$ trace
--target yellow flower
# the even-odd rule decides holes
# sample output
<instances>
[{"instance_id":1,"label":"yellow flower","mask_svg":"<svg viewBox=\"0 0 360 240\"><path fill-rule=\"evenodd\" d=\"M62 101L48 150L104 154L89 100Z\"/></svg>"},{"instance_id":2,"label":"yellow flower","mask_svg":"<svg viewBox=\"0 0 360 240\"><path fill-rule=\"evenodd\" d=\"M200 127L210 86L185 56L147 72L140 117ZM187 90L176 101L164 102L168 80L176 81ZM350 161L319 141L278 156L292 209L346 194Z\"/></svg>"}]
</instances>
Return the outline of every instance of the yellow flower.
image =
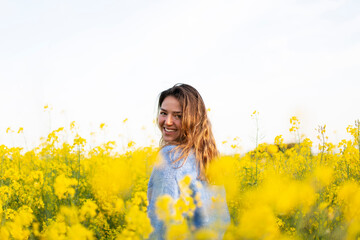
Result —
<instances>
[{"instance_id":1,"label":"yellow flower","mask_svg":"<svg viewBox=\"0 0 360 240\"><path fill-rule=\"evenodd\" d=\"M109 209L109 205L115 205L116 199L119 197L126 196L131 189L133 181L133 172L129 171L130 167L129 163L124 159L113 159L98 165L96 165L96 170L90 177L90 182L92 190L101 207L105 207L107 205L106 209L111 211L115 209Z\"/></svg>"},{"instance_id":2,"label":"yellow flower","mask_svg":"<svg viewBox=\"0 0 360 240\"><path fill-rule=\"evenodd\" d=\"M129 141L127 145L128 145L128 148L130 148L134 146L135 144L135 142L133 141Z\"/></svg>"},{"instance_id":3,"label":"yellow flower","mask_svg":"<svg viewBox=\"0 0 360 240\"><path fill-rule=\"evenodd\" d=\"M98 208L98 207L95 202L89 199L87 199L83 205L80 210L80 217L83 222L86 218L91 218L95 217L97 213L96 212Z\"/></svg>"},{"instance_id":4,"label":"yellow flower","mask_svg":"<svg viewBox=\"0 0 360 240\"><path fill-rule=\"evenodd\" d=\"M18 134L23 132L23 128L21 127L20 127L17 133L18 133Z\"/></svg>"},{"instance_id":5,"label":"yellow flower","mask_svg":"<svg viewBox=\"0 0 360 240\"><path fill-rule=\"evenodd\" d=\"M9 126L6 130L6 133L12 132L11 128Z\"/></svg>"},{"instance_id":6,"label":"yellow flower","mask_svg":"<svg viewBox=\"0 0 360 240\"><path fill-rule=\"evenodd\" d=\"M75 191L73 187L77 184L77 180L73 178L67 178L64 174L60 174L55 180L54 186L55 194L59 199L63 199L67 197L69 194L72 198L75 193Z\"/></svg>"},{"instance_id":7,"label":"yellow flower","mask_svg":"<svg viewBox=\"0 0 360 240\"><path fill-rule=\"evenodd\" d=\"M276 154L278 151L278 147L275 145L268 145L267 147L267 151L271 154Z\"/></svg>"},{"instance_id":8,"label":"yellow flower","mask_svg":"<svg viewBox=\"0 0 360 240\"><path fill-rule=\"evenodd\" d=\"M328 167L319 167L314 170L314 176L317 182L321 184L320 185L321 187L329 185L332 181L333 179L333 175L334 171L332 168Z\"/></svg>"},{"instance_id":9,"label":"yellow flower","mask_svg":"<svg viewBox=\"0 0 360 240\"><path fill-rule=\"evenodd\" d=\"M70 128L72 131L75 127L75 121L72 121L70 124Z\"/></svg>"},{"instance_id":10,"label":"yellow flower","mask_svg":"<svg viewBox=\"0 0 360 240\"><path fill-rule=\"evenodd\" d=\"M210 165L207 171L207 173L210 183L217 185L224 185L226 189L226 194L229 199L236 198L238 197L238 193L240 189L238 177L239 173L239 167L240 169L239 162L234 158L229 156L225 156L218 159L215 159Z\"/></svg>"},{"instance_id":11,"label":"yellow flower","mask_svg":"<svg viewBox=\"0 0 360 240\"><path fill-rule=\"evenodd\" d=\"M67 232L67 239L72 240L89 240L94 239L94 237L92 231L86 228L79 223L71 226L70 226Z\"/></svg>"},{"instance_id":12,"label":"yellow flower","mask_svg":"<svg viewBox=\"0 0 360 240\"><path fill-rule=\"evenodd\" d=\"M100 125L100 129L103 130L105 126L105 123L101 123Z\"/></svg>"},{"instance_id":13,"label":"yellow flower","mask_svg":"<svg viewBox=\"0 0 360 240\"><path fill-rule=\"evenodd\" d=\"M168 221L170 220L172 214L172 210L174 205L174 201L171 196L166 194L167 195L165 195L158 197L158 198L155 205L156 205L156 213L157 217L161 220Z\"/></svg>"},{"instance_id":14,"label":"yellow flower","mask_svg":"<svg viewBox=\"0 0 360 240\"><path fill-rule=\"evenodd\" d=\"M6 227L7 226L0 226L0 239L6 240L10 239L10 234Z\"/></svg>"},{"instance_id":15,"label":"yellow flower","mask_svg":"<svg viewBox=\"0 0 360 240\"><path fill-rule=\"evenodd\" d=\"M146 212L141 210L138 206L134 205L132 206L131 206L129 211L126 216L127 228L133 230L131 231L135 232L139 239L147 239L152 231L153 231L150 220L148 217Z\"/></svg>"},{"instance_id":16,"label":"yellow flower","mask_svg":"<svg viewBox=\"0 0 360 240\"><path fill-rule=\"evenodd\" d=\"M86 144L86 139L85 139L81 137L79 136L81 135L76 134L76 136L74 140L74 145L83 146Z\"/></svg>"},{"instance_id":17,"label":"yellow flower","mask_svg":"<svg viewBox=\"0 0 360 240\"><path fill-rule=\"evenodd\" d=\"M341 202L344 210L344 214L347 221L350 222L357 220L359 220L360 222L360 217L358 213L360 212L360 186L358 183L350 181L351 182L347 182L341 186L338 192L338 198Z\"/></svg>"},{"instance_id":18,"label":"yellow flower","mask_svg":"<svg viewBox=\"0 0 360 240\"><path fill-rule=\"evenodd\" d=\"M125 208L124 202L122 198L117 198L117 200L115 202L115 211L118 212L122 212L126 209Z\"/></svg>"},{"instance_id":19,"label":"yellow flower","mask_svg":"<svg viewBox=\"0 0 360 240\"><path fill-rule=\"evenodd\" d=\"M218 239L218 234L215 230L209 229L202 229L198 230L195 234L195 239L198 240L205 240L214 239Z\"/></svg>"},{"instance_id":20,"label":"yellow flower","mask_svg":"<svg viewBox=\"0 0 360 240\"><path fill-rule=\"evenodd\" d=\"M277 223L277 220L270 208L263 205L259 205L254 208L249 209L245 211L242 215L240 220L240 224L238 230L240 236L245 239L278 239L280 234Z\"/></svg>"},{"instance_id":21,"label":"yellow flower","mask_svg":"<svg viewBox=\"0 0 360 240\"><path fill-rule=\"evenodd\" d=\"M189 230L186 221L181 222L183 223L178 224L174 224L169 227L166 233L166 239L173 240L182 240L189 239Z\"/></svg>"},{"instance_id":22,"label":"yellow flower","mask_svg":"<svg viewBox=\"0 0 360 240\"><path fill-rule=\"evenodd\" d=\"M315 203L316 197L314 189L308 184L302 182L294 181L286 177L282 177L274 175L269 175L265 181L259 188L254 190L247 193L245 201L254 204L265 205L271 207L275 213L282 215L287 215L293 210L297 208L302 208L306 211Z\"/></svg>"}]
</instances>

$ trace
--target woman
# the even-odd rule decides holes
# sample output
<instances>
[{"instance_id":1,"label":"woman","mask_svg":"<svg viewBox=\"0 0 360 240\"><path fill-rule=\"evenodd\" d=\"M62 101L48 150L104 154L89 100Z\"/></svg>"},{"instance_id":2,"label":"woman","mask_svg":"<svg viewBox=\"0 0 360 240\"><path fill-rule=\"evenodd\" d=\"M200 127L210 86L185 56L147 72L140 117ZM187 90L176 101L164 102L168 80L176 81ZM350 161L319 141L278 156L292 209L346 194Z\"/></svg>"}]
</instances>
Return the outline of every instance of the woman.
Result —
<instances>
[{"instance_id":1,"label":"woman","mask_svg":"<svg viewBox=\"0 0 360 240\"><path fill-rule=\"evenodd\" d=\"M202 98L196 89L189 85L185 84L178 84L173 87L164 91L160 95L158 105L159 113L157 119L158 126L162 134L160 145L161 149L160 153L161 161L155 165L148 184L148 198L149 202L148 213L151 223L154 228L151 238L160 239L166 238L166 223L156 215L156 202L158 198L165 195L170 197L176 201L180 198L184 198L183 188L180 186L185 176L190 177L190 193L196 205L194 212L185 216L188 223L192 223L196 229L204 227L213 227L216 225L218 233L218 238L221 238L227 223L229 223L230 219L225 197L225 192L223 188L219 187L211 186L208 182L206 171L212 160L218 156L218 153L213 135L211 129L211 125L207 117L207 112ZM217 198L222 197L222 204L217 204L215 209L213 199Z\"/></svg>"}]
</instances>

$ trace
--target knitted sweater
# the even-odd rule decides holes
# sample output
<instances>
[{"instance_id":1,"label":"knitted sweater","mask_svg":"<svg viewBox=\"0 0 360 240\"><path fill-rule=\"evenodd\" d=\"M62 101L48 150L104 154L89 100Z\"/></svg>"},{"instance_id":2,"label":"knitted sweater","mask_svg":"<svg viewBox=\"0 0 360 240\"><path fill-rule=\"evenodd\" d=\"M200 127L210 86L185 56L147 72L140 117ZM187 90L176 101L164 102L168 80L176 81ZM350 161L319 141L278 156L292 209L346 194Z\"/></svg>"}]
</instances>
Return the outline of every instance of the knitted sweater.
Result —
<instances>
[{"instance_id":1,"label":"knitted sweater","mask_svg":"<svg viewBox=\"0 0 360 240\"><path fill-rule=\"evenodd\" d=\"M204 181L197 180L198 170L196 163L195 155L191 153L183 165L183 160L173 163L179 156L179 152L171 151L177 146L172 145L161 148L159 162L155 163L148 185L148 198L149 202L148 209L148 214L155 231L151 234L150 239L165 239L166 229L165 223L156 216L156 202L159 196L170 195L174 201L178 200L181 195L181 191L179 183L185 176L189 176L191 179L189 187L192 191L192 196L197 204L198 198L194 198L199 194L201 204L198 204L194 212L193 216L185 216L188 220L196 229L203 228L210 228L218 234L218 238L221 239L230 221L229 213L226 201L225 190L222 186L213 186Z\"/></svg>"}]
</instances>

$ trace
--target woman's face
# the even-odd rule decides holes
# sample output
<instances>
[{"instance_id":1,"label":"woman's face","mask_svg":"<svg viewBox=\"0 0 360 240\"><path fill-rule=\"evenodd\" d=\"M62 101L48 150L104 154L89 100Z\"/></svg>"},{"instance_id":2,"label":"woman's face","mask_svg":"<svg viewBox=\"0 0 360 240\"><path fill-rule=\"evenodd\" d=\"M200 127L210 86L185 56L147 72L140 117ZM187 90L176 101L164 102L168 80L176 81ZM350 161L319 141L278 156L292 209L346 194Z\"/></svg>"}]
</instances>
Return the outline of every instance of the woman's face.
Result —
<instances>
[{"instance_id":1,"label":"woman's face","mask_svg":"<svg viewBox=\"0 0 360 240\"><path fill-rule=\"evenodd\" d=\"M181 124L182 110L181 106L179 102L176 98L172 96L167 96L164 100L161 105L158 120L158 124L162 134L163 140L167 143L171 142L175 142L179 137L180 136Z\"/></svg>"}]
</instances>

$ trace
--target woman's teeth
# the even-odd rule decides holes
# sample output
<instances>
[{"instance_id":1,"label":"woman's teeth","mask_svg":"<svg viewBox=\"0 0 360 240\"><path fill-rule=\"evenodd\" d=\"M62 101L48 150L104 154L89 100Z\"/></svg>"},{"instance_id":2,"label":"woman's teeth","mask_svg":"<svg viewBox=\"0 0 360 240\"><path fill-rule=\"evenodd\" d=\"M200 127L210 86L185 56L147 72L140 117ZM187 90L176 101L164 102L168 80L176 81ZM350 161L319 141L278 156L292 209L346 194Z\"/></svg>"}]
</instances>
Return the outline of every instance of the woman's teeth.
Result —
<instances>
[{"instance_id":1,"label":"woman's teeth","mask_svg":"<svg viewBox=\"0 0 360 240\"><path fill-rule=\"evenodd\" d=\"M164 127L165 131L170 132L174 132L175 130L170 129L166 128L165 129Z\"/></svg>"}]
</instances>

